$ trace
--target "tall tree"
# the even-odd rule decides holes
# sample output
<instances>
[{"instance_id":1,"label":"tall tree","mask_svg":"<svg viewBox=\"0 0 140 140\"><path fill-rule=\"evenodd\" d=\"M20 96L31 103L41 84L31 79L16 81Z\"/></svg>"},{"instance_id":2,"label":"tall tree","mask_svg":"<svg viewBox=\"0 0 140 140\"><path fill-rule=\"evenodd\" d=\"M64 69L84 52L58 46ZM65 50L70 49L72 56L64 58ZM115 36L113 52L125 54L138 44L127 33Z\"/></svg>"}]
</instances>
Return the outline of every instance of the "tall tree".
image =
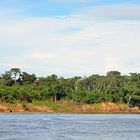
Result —
<instances>
[{"instance_id":1,"label":"tall tree","mask_svg":"<svg viewBox=\"0 0 140 140\"><path fill-rule=\"evenodd\" d=\"M16 80L18 80L21 76L21 70L18 68L13 68L10 70L11 76L11 77L15 82L16 85Z\"/></svg>"}]
</instances>

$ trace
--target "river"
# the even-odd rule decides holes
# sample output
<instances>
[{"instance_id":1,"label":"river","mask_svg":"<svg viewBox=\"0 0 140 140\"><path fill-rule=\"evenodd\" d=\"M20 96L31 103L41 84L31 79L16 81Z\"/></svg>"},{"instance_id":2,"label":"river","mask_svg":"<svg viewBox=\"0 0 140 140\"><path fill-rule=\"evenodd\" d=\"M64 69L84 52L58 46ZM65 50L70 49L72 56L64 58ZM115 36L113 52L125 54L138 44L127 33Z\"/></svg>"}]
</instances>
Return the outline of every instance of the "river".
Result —
<instances>
[{"instance_id":1,"label":"river","mask_svg":"<svg viewBox=\"0 0 140 140\"><path fill-rule=\"evenodd\" d=\"M51 114L47 113L25 113L27 114L21 113L0 113L0 140L140 140L140 115L138 114L63 114L55 113Z\"/></svg>"}]
</instances>

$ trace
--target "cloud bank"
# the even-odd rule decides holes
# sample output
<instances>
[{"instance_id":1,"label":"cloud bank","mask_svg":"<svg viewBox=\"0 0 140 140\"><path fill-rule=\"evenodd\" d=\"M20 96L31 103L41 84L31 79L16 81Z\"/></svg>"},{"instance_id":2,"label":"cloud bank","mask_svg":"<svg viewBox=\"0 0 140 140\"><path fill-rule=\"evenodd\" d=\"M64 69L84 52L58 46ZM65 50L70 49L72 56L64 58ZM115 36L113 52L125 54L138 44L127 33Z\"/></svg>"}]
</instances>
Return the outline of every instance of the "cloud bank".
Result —
<instances>
[{"instance_id":1,"label":"cloud bank","mask_svg":"<svg viewBox=\"0 0 140 140\"><path fill-rule=\"evenodd\" d=\"M82 76L97 73L103 74L110 70L118 70L124 73L133 72L140 72L140 63L139 65L140 58L139 51L140 53L140 48L139 46L140 42L139 38L140 34L139 6L133 5L114 5L112 6L104 6L93 8L80 10L79 12L74 13L70 16L48 17L32 17L14 18L10 19L6 18L2 18L0 24L0 48L1 62L0 66L1 68L1 73L9 68L14 67L18 67L25 71L34 72L39 76L55 73L59 75L69 76L78 75ZM96 16L98 18L92 18Z\"/></svg>"}]
</instances>

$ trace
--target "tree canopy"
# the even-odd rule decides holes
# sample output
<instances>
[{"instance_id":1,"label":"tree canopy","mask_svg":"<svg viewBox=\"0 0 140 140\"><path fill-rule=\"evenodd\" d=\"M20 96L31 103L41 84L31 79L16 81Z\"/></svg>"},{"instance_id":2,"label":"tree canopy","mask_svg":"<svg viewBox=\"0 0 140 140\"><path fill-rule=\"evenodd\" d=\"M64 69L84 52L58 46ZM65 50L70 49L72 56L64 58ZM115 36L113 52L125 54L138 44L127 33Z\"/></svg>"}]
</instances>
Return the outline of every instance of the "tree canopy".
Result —
<instances>
[{"instance_id":1,"label":"tree canopy","mask_svg":"<svg viewBox=\"0 0 140 140\"><path fill-rule=\"evenodd\" d=\"M32 100L47 100L58 101L64 99L71 100L78 103L85 103L90 104L102 102L106 102L123 103L127 104L130 106L139 105L140 107L140 73L131 73L128 75L121 75L121 72L117 71L110 71L105 75L101 75L95 74L91 75L88 77L83 77L77 76L70 78L58 77L58 76L54 74L46 77L39 77L37 78L35 74L30 74L26 72L22 72L19 68L12 68L12 69L1 74L0 79L0 100L4 102L8 102L13 103L17 101L32 102Z\"/></svg>"}]
</instances>

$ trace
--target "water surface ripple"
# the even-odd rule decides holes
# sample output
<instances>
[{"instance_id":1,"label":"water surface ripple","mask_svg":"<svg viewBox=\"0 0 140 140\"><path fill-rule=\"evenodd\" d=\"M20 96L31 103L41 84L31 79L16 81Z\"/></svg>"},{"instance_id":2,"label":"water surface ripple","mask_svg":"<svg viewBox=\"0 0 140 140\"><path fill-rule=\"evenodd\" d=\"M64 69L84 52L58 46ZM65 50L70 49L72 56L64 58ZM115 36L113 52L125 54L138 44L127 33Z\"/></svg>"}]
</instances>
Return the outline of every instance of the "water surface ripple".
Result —
<instances>
[{"instance_id":1,"label":"water surface ripple","mask_svg":"<svg viewBox=\"0 0 140 140\"><path fill-rule=\"evenodd\" d=\"M59 114L53 113L55 114L41 113L29 113L25 114L19 113L0 113L0 140L140 140L140 115L138 114L83 114Z\"/></svg>"}]
</instances>

